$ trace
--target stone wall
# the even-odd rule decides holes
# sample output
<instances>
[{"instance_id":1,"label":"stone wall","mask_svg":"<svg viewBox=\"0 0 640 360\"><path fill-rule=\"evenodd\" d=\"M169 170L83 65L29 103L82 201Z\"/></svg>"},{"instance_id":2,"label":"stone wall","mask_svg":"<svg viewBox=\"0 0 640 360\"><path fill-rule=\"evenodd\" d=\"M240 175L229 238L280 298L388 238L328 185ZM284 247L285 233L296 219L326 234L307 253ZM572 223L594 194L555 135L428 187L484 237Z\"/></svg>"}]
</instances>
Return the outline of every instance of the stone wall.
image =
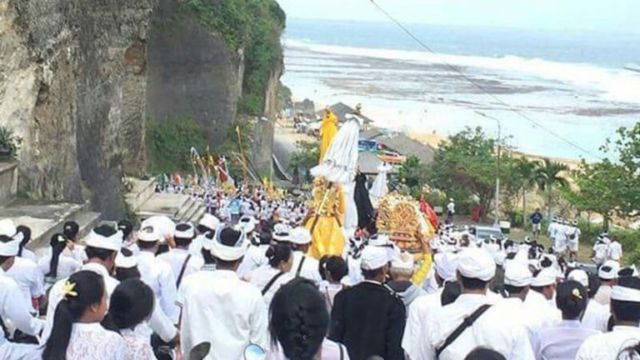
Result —
<instances>
[{"instance_id":1,"label":"stone wall","mask_svg":"<svg viewBox=\"0 0 640 360\"><path fill-rule=\"evenodd\" d=\"M94 207L103 211L107 218L115 218L121 215L124 209L121 192L122 163L141 164L139 144L144 144L143 132L132 129L143 128L144 104L131 100L131 96L139 96L143 75L135 66L136 62L126 58L127 50L136 47L144 52L149 15L153 5L150 0L31 0L0 0L0 106L0 123L14 130L24 140L19 155L19 192L35 199L78 201L91 199Z\"/></svg>"}]
</instances>

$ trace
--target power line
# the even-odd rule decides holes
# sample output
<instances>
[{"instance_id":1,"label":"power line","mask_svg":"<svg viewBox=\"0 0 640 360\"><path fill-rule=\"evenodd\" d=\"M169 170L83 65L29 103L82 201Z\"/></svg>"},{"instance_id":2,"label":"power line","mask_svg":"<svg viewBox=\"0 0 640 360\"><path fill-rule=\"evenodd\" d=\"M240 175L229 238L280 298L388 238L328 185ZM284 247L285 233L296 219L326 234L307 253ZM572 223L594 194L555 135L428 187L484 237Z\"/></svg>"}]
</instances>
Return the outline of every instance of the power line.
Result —
<instances>
[{"instance_id":1,"label":"power line","mask_svg":"<svg viewBox=\"0 0 640 360\"><path fill-rule=\"evenodd\" d=\"M450 64L446 61L440 58L442 64L457 74L462 78L503 106L512 112L553 136L583 153L588 154L598 159L602 159L600 156L586 149L570 140L547 128L535 120L531 118L516 108L510 105L497 96L491 93L480 84L468 76L457 67ZM434 50L416 36L399 21L373 0L369 0L373 5L390 20L394 23L404 32L426 50L435 55L439 55L439 53ZM500 121L500 120L494 118L495 120Z\"/></svg>"}]
</instances>

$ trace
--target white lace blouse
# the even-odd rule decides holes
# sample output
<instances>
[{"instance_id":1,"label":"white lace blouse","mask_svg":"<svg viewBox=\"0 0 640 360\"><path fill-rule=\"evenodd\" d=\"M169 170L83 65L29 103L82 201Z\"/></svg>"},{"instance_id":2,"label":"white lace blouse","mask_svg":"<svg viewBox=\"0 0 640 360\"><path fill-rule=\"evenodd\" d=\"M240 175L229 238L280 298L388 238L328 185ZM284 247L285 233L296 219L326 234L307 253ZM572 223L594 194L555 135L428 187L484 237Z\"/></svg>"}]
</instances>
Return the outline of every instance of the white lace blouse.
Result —
<instances>
[{"instance_id":1,"label":"white lace blouse","mask_svg":"<svg viewBox=\"0 0 640 360\"><path fill-rule=\"evenodd\" d=\"M127 360L156 360L153 350L148 339L145 339L137 335L134 330L121 330L121 333L126 343L127 349Z\"/></svg>"},{"instance_id":2,"label":"white lace blouse","mask_svg":"<svg viewBox=\"0 0 640 360\"><path fill-rule=\"evenodd\" d=\"M127 360L127 344L124 338L116 333L105 329L98 323L92 323L88 324L80 323L75 323L72 328L70 342L67 348L67 360Z\"/></svg>"}]
</instances>

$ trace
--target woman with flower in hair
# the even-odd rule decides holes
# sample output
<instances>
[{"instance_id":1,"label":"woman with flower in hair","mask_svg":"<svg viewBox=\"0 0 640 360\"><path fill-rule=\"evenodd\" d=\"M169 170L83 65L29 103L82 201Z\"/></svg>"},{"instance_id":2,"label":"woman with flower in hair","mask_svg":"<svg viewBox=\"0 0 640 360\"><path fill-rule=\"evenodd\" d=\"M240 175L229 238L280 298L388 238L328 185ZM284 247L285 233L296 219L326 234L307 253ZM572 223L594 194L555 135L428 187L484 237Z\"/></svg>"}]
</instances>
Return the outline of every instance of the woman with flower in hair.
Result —
<instances>
[{"instance_id":1,"label":"woman with flower in hair","mask_svg":"<svg viewBox=\"0 0 640 360\"><path fill-rule=\"evenodd\" d=\"M96 273L89 271L80 271L70 276L64 285L62 298L55 310L53 327L43 352L42 360L126 360L126 344L123 338L117 333L104 329L100 324L105 315L107 307L107 296L103 278Z\"/></svg>"}]
</instances>

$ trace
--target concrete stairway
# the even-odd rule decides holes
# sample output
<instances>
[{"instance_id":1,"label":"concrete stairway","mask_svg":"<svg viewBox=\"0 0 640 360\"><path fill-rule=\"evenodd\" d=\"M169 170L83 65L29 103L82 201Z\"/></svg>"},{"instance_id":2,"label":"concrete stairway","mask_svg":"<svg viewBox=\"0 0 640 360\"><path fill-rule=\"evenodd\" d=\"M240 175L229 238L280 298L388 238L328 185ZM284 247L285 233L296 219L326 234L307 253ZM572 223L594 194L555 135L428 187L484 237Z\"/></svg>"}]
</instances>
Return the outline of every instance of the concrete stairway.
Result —
<instances>
[{"instance_id":1,"label":"concrete stairway","mask_svg":"<svg viewBox=\"0 0 640 360\"><path fill-rule=\"evenodd\" d=\"M19 199L6 206L0 207L0 219L10 218L18 225L24 225L30 227L32 232L32 240L28 246L32 249L47 248L51 236L56 233L62 232L63 224L67 221L73 220L79 224L80 228L79 238L83 238L87 234L96 226L100 223L101 217L100 213L90 211L88 202L84 204L66 203L56 203L35 201Z\"/></svg>"},{"instance_id":2,"label":"concrete stairway","mask_svg":"<svg viewBox=\"0 0 640 360\"><path fill-rule=\"evenodd\" d=\"M155 182L129 178L128 180L132 185L132 191L126 195L126 201L140 219L143 220L152 216L161 215L167 216L177 222L188 222L197 223L206 211L205 207L199 202L187 195L180 194L160 193L155 193Z\"/></svg>"}]
</instances>

